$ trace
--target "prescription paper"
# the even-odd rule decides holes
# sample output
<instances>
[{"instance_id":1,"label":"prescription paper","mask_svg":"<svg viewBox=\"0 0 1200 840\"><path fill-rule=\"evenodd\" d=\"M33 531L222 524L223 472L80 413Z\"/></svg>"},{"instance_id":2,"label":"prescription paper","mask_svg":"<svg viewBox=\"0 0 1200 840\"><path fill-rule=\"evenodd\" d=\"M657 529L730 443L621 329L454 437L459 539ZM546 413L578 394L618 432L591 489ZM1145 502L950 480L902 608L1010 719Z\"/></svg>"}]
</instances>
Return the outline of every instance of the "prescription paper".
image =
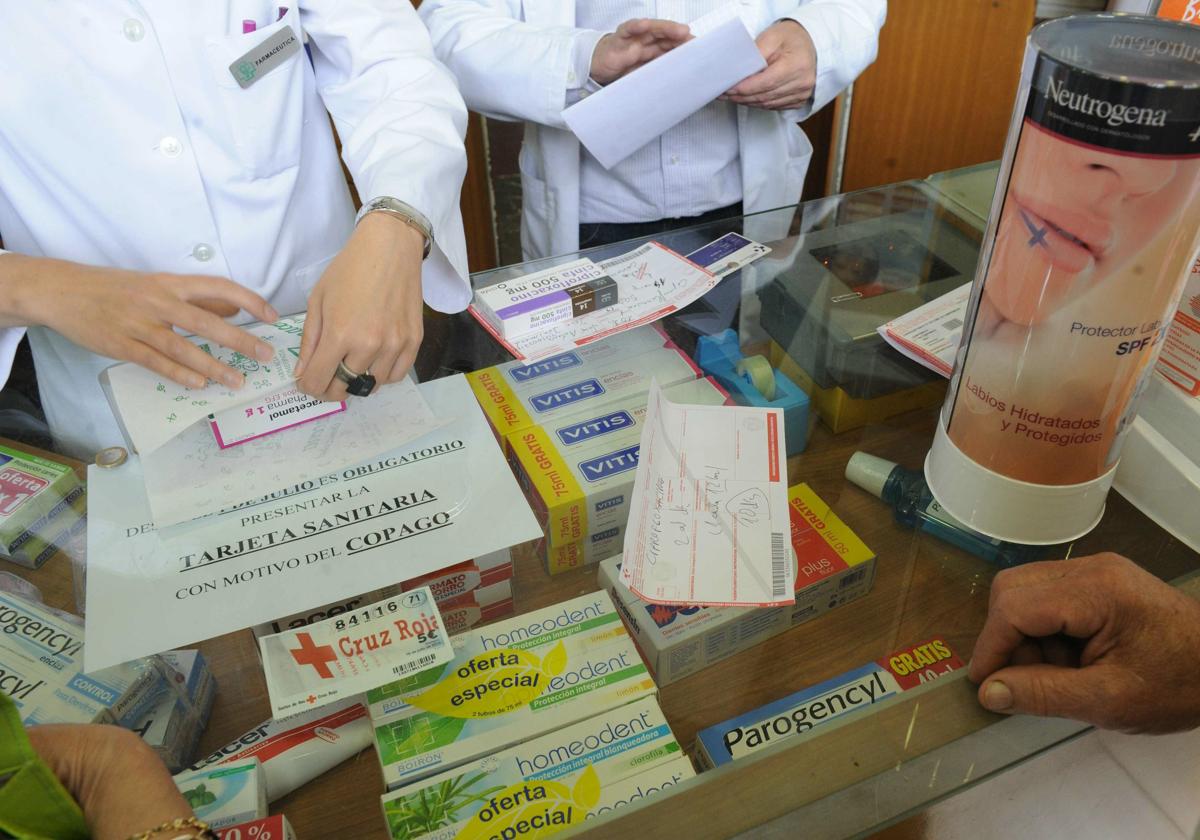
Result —
<instances>
[{"instance_id":1,"label":"prescription paper","mask_svg":"<svg viewBox=\"0 0 1200 840\"><path fill-rule=\"evenodd\" d=\"M706 24L699 27L701 34L565 109L562 114L565 123L592 155L607 169L612 167L721 95L744 79L764 69L766 63L749 31L740 18L734 16L709 29Z\"/></svg>"},{"instance_id":2,"label":"prescription paper","mask_svg":"<svg viewBox=\"0 0 1200 840\"><path fill-rule=\"evenodd\" d=\"M946 377L951 375L962 332L971 284L966 284L878 327L877 331L886 342L906 357Z\"/></svg>"},{"instance_id":3,"label":"prescription paper","mask_svg":"<svg viewBox=\"0 0 1200 840\"><path fill-rule=\"evenodd\" d=\"M362 693L406 676L449 662L455 655L430 588L425 586L304 627L259 639L267 688L274 716L290 715Z\"/></svg>"},{"instance_id":4,"label":"prescription paper","mask_svg":"<svg viewBox=\"0 0 1200 840\"><path fill-rule=\"evenodd\" d=\"M367 398L350 400L346 411L222 450L217 444L207 422L196 423L152 453L141 458L153 523L160 529L197 519L360 463L400 447L445 425L452 418L435 416L411 377L382 387Z\"/></svg>"},{"instance_id":5,"label":"prescription paper","mask_svg":"<svg viewBox=\"0 0 1200 840\"><path fill-rule=\"evenodd\" d=\"M721 277L656 242L648 242L627 253L599 263L600 270L617 281L619 292L617 303L584 316L566 321L513 340L506 340L481 316L472 311L480 323L503 346L519 360L534 363L660 319L685 307L718 285Z\"/></svg>"},{"instance_id":6,"label":"prescription paper","mask_svg":"<svg viewBox=\"0 0 1200 840\"><path fill-rule=\"evenodd\" d=\"M540 537L540 530L465 379L456 375L419 386L434 415L455 418L450 424L407 445L360 464L263 497L231 511L163 531L154 529L144 487L141 459L134 457L116 469L89 468L88 591L86 666L89 670L273 620L282 606L299 611L373 590Z\"/></svg>"},{"instance_id":7,"label":"prescription paper","mask_svg":"<svg viewBox=\"0 0 1200 840\"><path fill-rule=\"evenodd\" d=\"M793 603L796 572L788 549L790 532L783 416L780 410L745 407L676 405L666 400L656 382L651 388L625 539L621 579L636 595L652 603L721 606L773 606Z\"/></svg>"}]
</instances>

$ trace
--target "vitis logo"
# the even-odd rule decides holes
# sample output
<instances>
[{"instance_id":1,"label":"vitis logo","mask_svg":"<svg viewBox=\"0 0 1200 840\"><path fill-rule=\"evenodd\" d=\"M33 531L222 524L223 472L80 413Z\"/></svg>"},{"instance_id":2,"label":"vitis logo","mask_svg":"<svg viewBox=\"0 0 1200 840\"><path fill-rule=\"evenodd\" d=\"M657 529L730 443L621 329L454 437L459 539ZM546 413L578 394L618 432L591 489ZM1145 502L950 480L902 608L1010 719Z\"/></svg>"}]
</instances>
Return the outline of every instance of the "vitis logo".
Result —
<instances>
[{"instance_id":1,"label":"vitis logo","mask_svg":"<svg viewBox=\"0 0 1200 840\"><path fill-rule=\"evenodd\" d=\"M585 479L589 482L596 482L617 474L637 468L639 458L640 444L611 452L597 458L586 461L580 463L580 469Z\"/></svg>"},{"instance_id":2,"label":"vitis logo","mask_svg":"<svg viewBox=\"0 0 1200 840\"><path fill-rule=\"evenodd\" d=\"M539 362L514 368L511 371L512 378L518 382L529 381L550 374L582 365L582 360L576 353L568 352Z\"/></svg>"},{"instance_id":3,"label":"vitis logo","mask_svg":"<svg viewBox=\"0 0 1200 840\"><path fill-rule=\"evenodd\" d=\"M557 430L556 434L564 445L571 446L592 439L604 434L632 427L635 421L628 412L622 410L583 422L570 425Z\"/></svg>"},{"instance_id":4,"label":"vitis logo","mask_svg":"<svg viewBox=\"0 0 1200 840\"><path fill-rule=\"evenodd\" d=\"M606 389L595 379L588 379L531 397L531 404L536 412L541 413L604 394Z\"/></svg>"},{"instance_id":5,"label":"vitis logo","mask_svg":"<svg viewBox=\"0 0 1200 840\"><path fill-rule=\"evenodd\" d=\"M593 534L590 542L595 543L614 537L618 534L620 529L615 527Z\"/></svg>"},{"instance_id":6,"label":"vitis logo","mask_svg":"<svg viewBox=\"0 0 1200 840\"><path fill-rule=\"evenodd\" d=\"M1114 127L1130 124L1157 127L1165 126L1168 113L1167 109L1157 109L1132 106L1096 98L1085 92L1075 92L1068 89L1062 81L1052 76L1048 80L1046 97L1061 107L1102 120L1108 125Z\"/></svg>"},{"instance_id":7,"label":"vitis logo","mask_svg":"<svg viewBox=\"0 0 1200 840\"><path fill-rule=\"evenodd\" d=\"M619 495L596 503L595 508L596 511L601 511L621 505L624 501L623 495Z\"/></svg>"}]
</instances>

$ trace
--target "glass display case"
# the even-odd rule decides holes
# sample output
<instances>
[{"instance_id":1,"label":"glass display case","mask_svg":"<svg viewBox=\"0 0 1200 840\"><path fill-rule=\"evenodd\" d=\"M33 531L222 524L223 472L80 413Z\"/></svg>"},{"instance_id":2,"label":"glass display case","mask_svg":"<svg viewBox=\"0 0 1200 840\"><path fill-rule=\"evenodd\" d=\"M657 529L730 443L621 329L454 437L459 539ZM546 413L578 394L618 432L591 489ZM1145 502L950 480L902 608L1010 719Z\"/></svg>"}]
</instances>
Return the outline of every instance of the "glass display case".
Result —
<instances>
[{"instance_id":1,"label":"glass display case","mask_svg":"<svg viewBox=\"0 0 1200 840\"><path fill-rule=\"evenodd\" d=\"M687 354L696 355L702 339L733 329L743 355L760 355L808 395L806 439L787 463L789 486L804 482L875 555L874 580L860 597L823 603L819 615L659 687L659 702L678 741L690 753L700 731L914 645L939 639L966 663L986 616L990 583L1000 566L897 519L891 507L845 478L847 463L860 450L918 471L922 467L945 391L945 379L900 356L879 338L879 325L972 279L995 170L987 167L823 199L660 235L656 240L683 255L731 231L770 246L770 254L726 278L704 298L662 321L663 330ZM668 836L841 837L869 833L1079 733L1084 727L1067 721L996 717L982 710L962 668L696 776L665 794L640 801L574 829L590 837ZM385 785L370 748L273 804L272 811L286 814L299 838L386 838L379 801ZM215 750L270 717L260 661L249 629L199 643L220 686L198 755ZM1113 492L1101 525L1077 543L1046 549L1047 558L1113 551L1128 555L1162 579L1193 588L1200 558ZM430 316L416 369L421 380L458 375L511 358L471 316ZM600 588L598 565L590 564L549 575L538 544L514 547L513 601L518 614L540 609ZM75 609L70 558L59 554L35 571L0 562L0 568L36 583L52 607ZM476 288L575 259L574 254L477 274ZM626 252L639 242L628 242L581 253L596 260ZM279 615L294 610L280 602Z\"/></svg>"}]
</instances>

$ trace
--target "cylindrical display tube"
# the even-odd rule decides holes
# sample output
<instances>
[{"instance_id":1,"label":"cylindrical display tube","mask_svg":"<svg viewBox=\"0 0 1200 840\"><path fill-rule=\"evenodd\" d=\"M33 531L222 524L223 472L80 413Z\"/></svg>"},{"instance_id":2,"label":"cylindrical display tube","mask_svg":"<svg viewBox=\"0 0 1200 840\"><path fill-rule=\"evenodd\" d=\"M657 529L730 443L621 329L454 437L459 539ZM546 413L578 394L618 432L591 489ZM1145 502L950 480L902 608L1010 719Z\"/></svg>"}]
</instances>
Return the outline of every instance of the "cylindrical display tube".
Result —
<instances>
[{"instance_id":1,"label":"cylindrical display tube","mask_svg":"<svg viewBox=\"0 0 1200 840\"><path fill-rule=\"evenodd\" d=\"M1089 15L1053 20L1034 29L1029 38L1018 95L953 375L926 467L927 482L938 501L953 516L990 537L1019 543L1052 544L1077 538L1098 524L1116 468L1121 442L1155 362L1189 268L1200 245L1200 28L1138 15Z\"/></svg>"}]
</instances>

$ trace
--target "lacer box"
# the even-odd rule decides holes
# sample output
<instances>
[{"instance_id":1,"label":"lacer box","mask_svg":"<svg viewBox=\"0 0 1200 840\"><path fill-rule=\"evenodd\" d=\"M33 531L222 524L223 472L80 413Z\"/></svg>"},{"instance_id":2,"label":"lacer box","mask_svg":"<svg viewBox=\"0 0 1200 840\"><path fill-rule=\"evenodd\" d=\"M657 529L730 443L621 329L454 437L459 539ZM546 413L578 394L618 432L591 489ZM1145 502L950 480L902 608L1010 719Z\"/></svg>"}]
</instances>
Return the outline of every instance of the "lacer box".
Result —
<instances>
[{"instance_id":1,"label":"lacer box","mask_svg":"<svg viewBox=\"0 0 1200 840\"><path fill-rule=\"evenodd\" d=\"M481 823L509 826L515 813L534 803L577 808L576 822L621 782L678 760L684 755L654 697L649 696L405 787L382 797L384 815L392 840L414 840L418 838L457 838ZM454 813L447 826L429 818L444 811Z\"/></svg>"},{"instance_id":2,"label":"lacer box","mask_svg":"<svg viewBox=\"0 0 1200 840\"><path fill-rule=\"evenodd\" d=\"M1159 372L1177 386L1193 396L1200 396L1200 258L1192 266L1179 306L1169 326L1157 367Z\"/></svg>"},{"instance_id":3,"label":"lacer box","mask_svg":"<svg viewBox=\"0 0 1200 840\"><path fill-rule=\"evenodd\" d=\"M634 395L647 393L651 379L656 376L661 387L701 377L700 371L682 351L655 329L643 327L532 365L511 363L479 370L466 375L474 394L498 439L532 425L554 423L560 418L588 411Z\"/></svg>"},{"instance_id":4,"label":"lacer box","mask_svg":"<svg viewBox=\"0 0 1200 840\"><path fill-rule=\"evenodd\" d=\"M629 502L639 458L641 434L646 413L646 398L640 394L638 398L610 404L598 413L577 414L565 422L529 427L508 436L508 447L515 474L542 528L550 549L623 527L628 519ZM664 389L664 395L670 402L699 405L723 405L730 399L726 391L709 378L689 380Z\"/></svg>"},{"instance_id":5,"label":"lacer box","mask_svg":"<svg viewBox=\"0 0 1200 840\"><path fill-rule=\"evenodd\" d=\"M165 691L148 711L131 727L159 756L172 773L180 772L194 760L196 748L209 719L216 692L216 682L202 654L196 650L167 651L160 655L171 668L176 691Z\"/></svg>"},{"instance_id":6,"label":"lacer box","mask_svg":"<svg viewBox=\"0 0 1200 840\"><path fill-rule=\"evenodd\" d=\"M385 782L389 790L456 767L537 736L654 694L656 688L606 593L599 592L452 637L456 657L449 663L366 693Z\"/></svg>"},{"instance_id":7,"label":"lacer box","mask_svg":"<svg viewBox=\"0 0 1200 840\"><path fill-rule=\"evenodd\" d=\"M353 611L361 606L388 599L403 591L429 586L440 609L444 602L469 594L481 588L510 580L513 572L510 551L504 549L374 591L282 617L253 627L253 632L256 638L306 626L329 617ZM493 590L482 602L476 601L479 606L495 603L502 590ZM507 596L511 601L511 587Z\"/></svg>"},{"instance_id":8,"label":"lacer box","mask_svg":"<svg viewBox=\"0 0 1200 840\"><path fill-rule=\"evenodd\" d=\"M660 686L667 685L869 593L876 573L876 555L803 483L789 489L792 546L797 564L795 604L789 606L762 608L680 606L657 605L641 600L620 581L620 555L601 562L599 584L613 595L624 620Z\"/></svg>"},{"instance_id":9,"label":"lacer box","mask_svg":"<svg viewBox=\"0 0 1200 840\"><path fill-rule=\"evenodd\" d=\"M69 466L0 445L0 555L20 565L36 569L57 552L84 519L84 489L73 470Z\"/></svg>"},{"instance_id":10,"label":"lacer box","mask_svg":"<svg viewBox=\"0 0 1200 840\"><path fill-rule=\"evenodd\" d=\"M616 303L618 291L616 281L605 274L604 269L587 258L582 258L565 264L480 288L476 292L472 307L498 335L507 339L519 337Z\"/></svg>"},{"instance_id":11,"label":"lacer box","mask_svg":"<svg viewBox=\"0 0 1200 840\"><path fill-rule=\"evenodd\" d=\"M206 822L215 830L267 817L267 796L260 763L256 758L233 763L218 765L199 770L182 773L174 777L176 785L198 818Z\"/></svg>"},{"instance_id":12,"label":"lacer box","mask_svg":"<svg viewBox=\"0 0 1200 840\"><path fill-rule=\"evenodd\" d=\"M158 657L149 657L87 674L83 673L84 636L82 623L39 604L0 592L0 689L12 699L26 725L50 723L114 723L127 727L133 726L172 684L170 668Z\"/></svg>"},{"instance_id":13,"label":"lacer box","mask_svg":"<svg viewBox=\"0 0 1200 840\"><path fill-rule=\"evenodd\" d=\"M793 736L808 731L824 722L869 706L963 667L962 661L942 638L933 639L901 650L849 672L702 731L697 735L696 748L697 759L703 767L712 768L737 760Z\"/></svg>"}]
</instances>

